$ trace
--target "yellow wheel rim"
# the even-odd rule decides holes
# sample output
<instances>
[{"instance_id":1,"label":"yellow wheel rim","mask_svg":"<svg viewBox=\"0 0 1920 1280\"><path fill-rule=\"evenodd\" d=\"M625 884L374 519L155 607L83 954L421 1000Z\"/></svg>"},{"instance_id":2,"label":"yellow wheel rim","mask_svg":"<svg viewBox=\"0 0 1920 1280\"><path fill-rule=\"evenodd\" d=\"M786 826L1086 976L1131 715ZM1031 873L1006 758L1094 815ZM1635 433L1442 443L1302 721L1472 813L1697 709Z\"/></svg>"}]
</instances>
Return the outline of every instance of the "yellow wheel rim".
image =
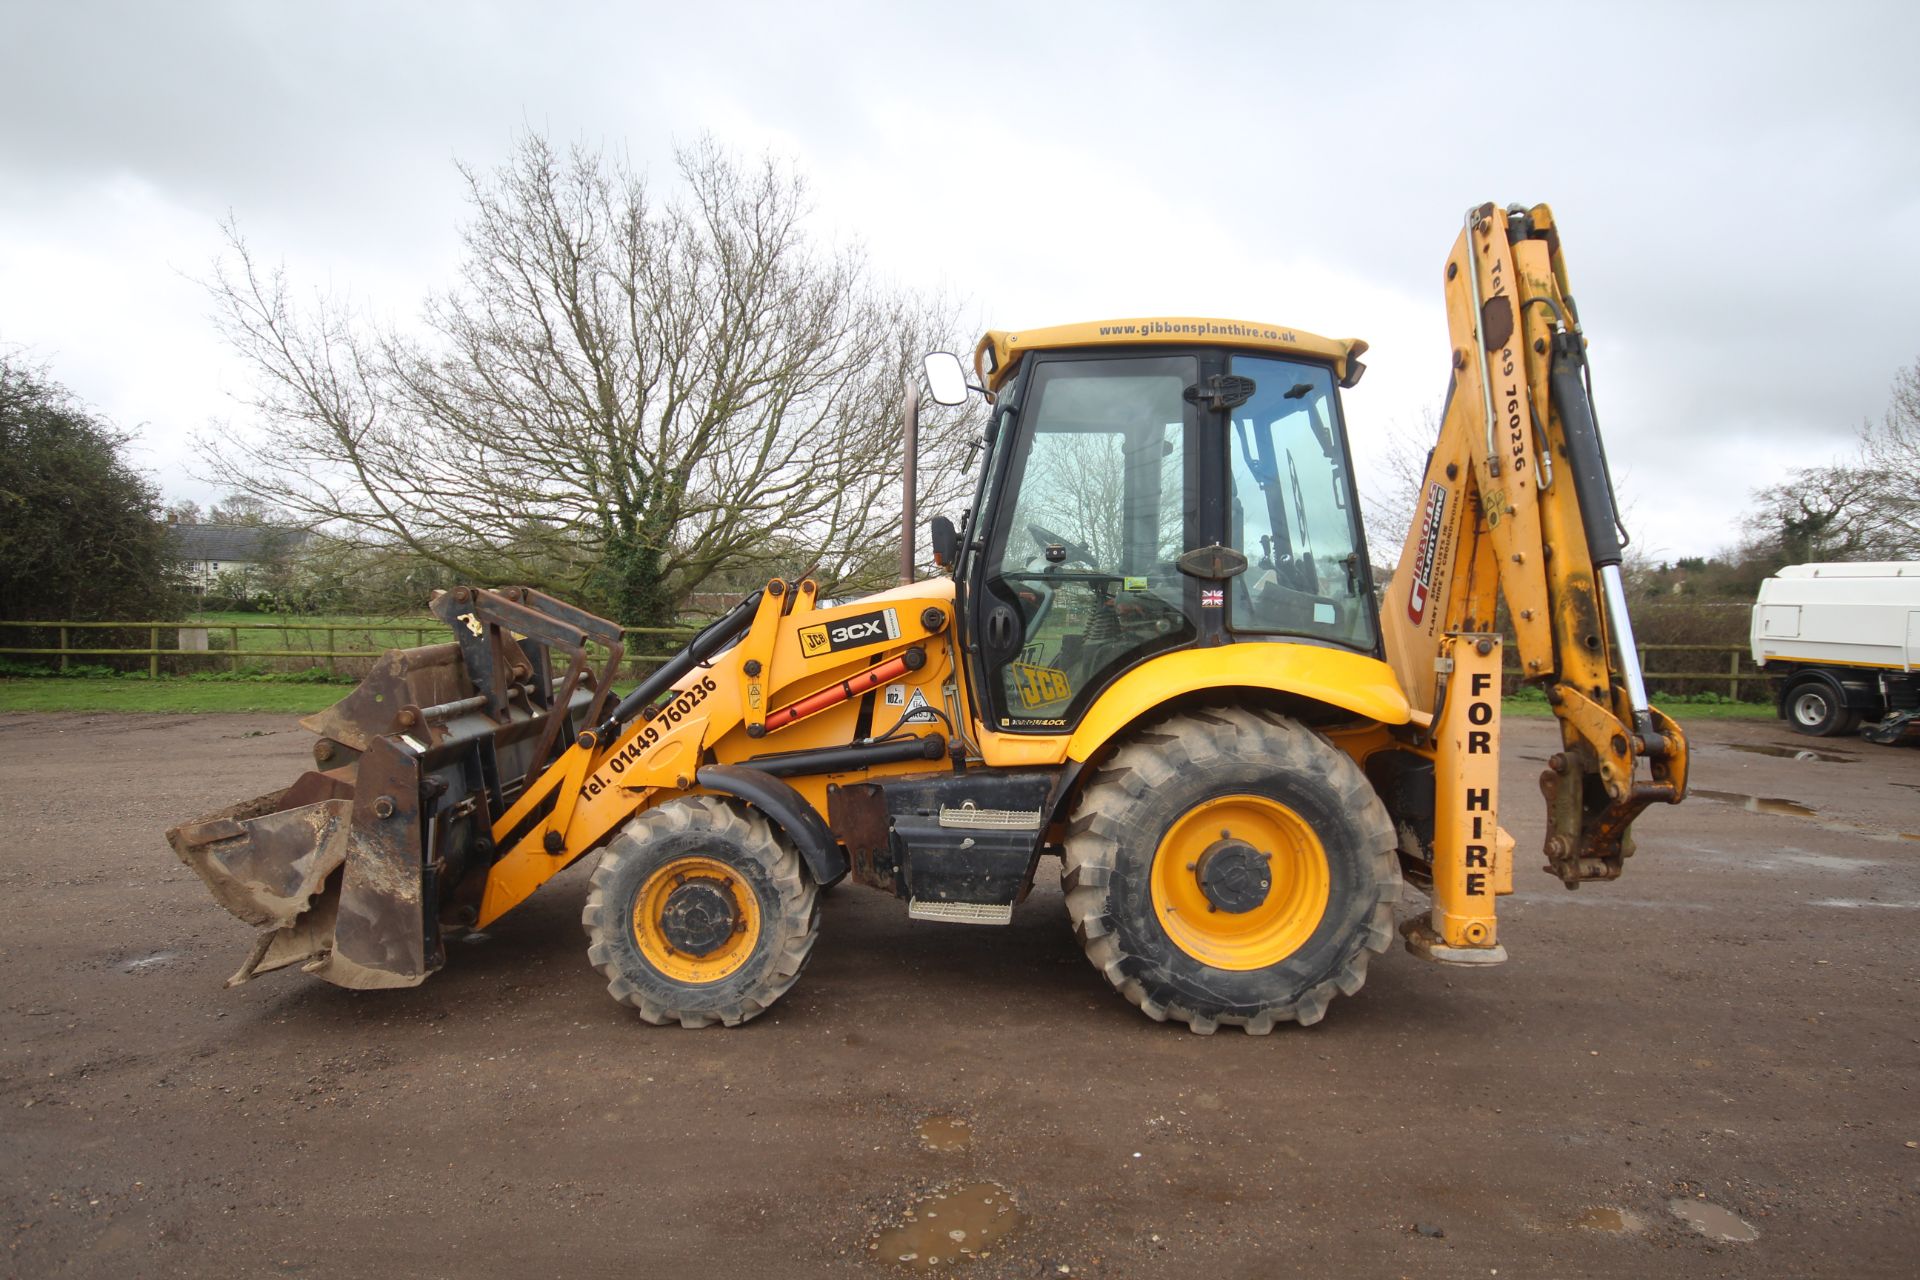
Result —
<instances>
[{"instance_id":1,"label":"yellow wheel rim","mask_svg":"<svg viewBox=\"0 0 1920 1280\"><path fill-rule=\"evenodd\" d=\"M1160 924L1174 944L1193 959L1214 968L1238 971L1261 969L1285 960L1307 942L1325 915L1330 891L1329 865L1323 844L1308 823L1288 806L1259 795L1234 795L1214 798L1188 811L1167 830L1156 851L1150 877L1151 899ZM1223 910L1210 899L1201 881L1204 856L1218 857L1227 849L1246 866L1264 867L1268 886L1257 904L1242 910Z\"/></svg>"},{"instance_id":2,"label":"yellow wheel rim","mask_svg":"<svg viewBox=\"0 0 1920 1280\"><path fill-rule=\"evenodd\" d=\"M670 979L689 985L720 981L736 972L752 953L760 933L760 908L751 886L731 866L712 858L694 855L676 859L655 870L643 884L635 900L631 922L636 943L647 962Z\"/></svg>"}]
</instances>

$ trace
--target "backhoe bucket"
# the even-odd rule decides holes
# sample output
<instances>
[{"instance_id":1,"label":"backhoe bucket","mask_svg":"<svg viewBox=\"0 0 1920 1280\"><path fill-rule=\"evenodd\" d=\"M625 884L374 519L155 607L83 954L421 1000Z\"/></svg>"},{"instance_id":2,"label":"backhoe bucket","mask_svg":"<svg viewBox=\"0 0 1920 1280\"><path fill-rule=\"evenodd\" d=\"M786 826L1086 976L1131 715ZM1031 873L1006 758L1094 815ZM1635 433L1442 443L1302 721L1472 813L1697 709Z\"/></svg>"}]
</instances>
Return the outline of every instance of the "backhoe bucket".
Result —
<instances>
[{"instance_id":1,"label":"backhoe bucket","mask_svg":"<svg viewBox=\"0 0 1920 1280\"><path fill-rule=\"evenodd\" d=\"M590 630L541 610L546 598L520 588L497 594L464 589L435 599L435 612L455 623L460 642L387 652L347 698L300 722L317 736L314 767L285 790L243 802L171 829L167 840L226 910L263 931L228 986L291 964L343 987L365 989L414 986L444 963L441 929L471 924L493 848L492 818L504 812L553 752L600 711L606 680L620 656L618 629L596 618ZM607 672L597 677L584 667L587 638L611 648ZM548 663L549 643L574 658L558 688Z\"/></svg>"}]
</instances>

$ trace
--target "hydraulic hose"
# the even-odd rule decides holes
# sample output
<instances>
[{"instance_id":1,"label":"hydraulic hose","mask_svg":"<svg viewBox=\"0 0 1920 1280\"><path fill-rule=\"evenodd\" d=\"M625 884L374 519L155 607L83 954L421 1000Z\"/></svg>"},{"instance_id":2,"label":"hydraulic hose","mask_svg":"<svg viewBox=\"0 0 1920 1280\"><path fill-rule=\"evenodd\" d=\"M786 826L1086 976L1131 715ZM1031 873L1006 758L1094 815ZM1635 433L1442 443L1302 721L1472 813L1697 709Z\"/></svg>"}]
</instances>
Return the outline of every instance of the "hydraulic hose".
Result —
<instances>
[{"instance_id":1,"label":"hydraulic hose","mask_svg":"<svg viewBox=\"0 0 1920 1280\"><path fill-rule=\"evenodd\" d=\"M723 649L747 629L758 608L764 593L762 589L754 592L696 634L688 645L648 676L615 706L604 723L594 731L601 742L610 741L620 727L641 709L652 702L689 672Z\"/></svg>"}]
</instances>

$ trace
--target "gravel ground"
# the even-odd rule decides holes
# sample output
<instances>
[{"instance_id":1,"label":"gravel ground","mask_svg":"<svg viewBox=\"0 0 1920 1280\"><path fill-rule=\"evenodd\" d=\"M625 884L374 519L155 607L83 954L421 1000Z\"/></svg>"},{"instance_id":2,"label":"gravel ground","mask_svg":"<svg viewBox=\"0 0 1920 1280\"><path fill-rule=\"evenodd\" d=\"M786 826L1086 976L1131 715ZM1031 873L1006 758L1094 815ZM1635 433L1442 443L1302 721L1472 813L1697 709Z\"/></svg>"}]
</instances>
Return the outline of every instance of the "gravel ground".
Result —
<instances>
[{"instance_id":1,"label":"gravel ground","mask_svg":"<svg viewBox=\"0 0 1920 1280\"><path fill-rule=\"evenodd\" d=\"M249 939L163 844L167 825L292 780L310 740L284 717L0 715L0 819L16 836L0 870L0 1183L5 1275L451 1276L907 1274L871 1246L887 1227L932 1225L925 1194L991 1182L965 1201L1022 1215L982 1258L934 1269L997 1276L1912 1275L1920 1264L1920 939L1920 751L1798 739L1776 724L1697 721L1695 800L1641 821L1642 850L1621 882L1569 893L1534 868L1543 818L1533 778L1554 742L1551 722L1509 720L1503 817L1521 845L1520 891L1502 906L1508 965L1474 973L1431 967L1396 949L1318 1028L1204 1038L1141 1018L1086 965L1066 925L1052 864L1007 929L909 923L895 901L853 886L832 894L812 967L782 1005L742 1031L651 1029L608 1000L583 955L580 869L556 881L482 940L453 945L448 968L414 991L353 994L292 972L224 991Z\"/></svg>"}]
</instances>

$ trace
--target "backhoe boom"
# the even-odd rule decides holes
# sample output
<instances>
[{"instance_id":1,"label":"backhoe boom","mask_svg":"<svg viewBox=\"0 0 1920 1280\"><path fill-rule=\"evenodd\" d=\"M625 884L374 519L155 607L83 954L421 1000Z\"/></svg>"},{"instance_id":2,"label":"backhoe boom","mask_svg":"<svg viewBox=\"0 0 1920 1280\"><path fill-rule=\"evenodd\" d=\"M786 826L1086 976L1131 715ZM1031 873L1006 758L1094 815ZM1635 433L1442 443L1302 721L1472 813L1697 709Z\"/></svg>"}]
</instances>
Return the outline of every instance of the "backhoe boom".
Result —
<instances>
[{"instance_id":1,"label":"backhoe boom","mask_svg":"<svg viewBox=\"0 0 1920 1280\"><path fill-rule=\"evenodd\" d=\"M1549 868L1571 888L1586 880L1615 878L1632 847L1628 830L1635 816L1653 801L1676 803L1685 795L1687 748L1679 727L1648 703L1620 575L1622 539L1589 389L1585 346L1552 213L1547 206L1497 208L1489 204L1471 210L1445 266L1445 293L1452 348L1452 373L1439 436L1422 480L1421 499L1381 616L1388 658L1414 706L1440 715L1442 692L1435 673L1446 636L1498 631L1497 606L1503 597L1522 682L1542 686L1561 727L1563 748L1540 779L1550 812L1545 847ZM1436 881L1448 851L1436 847Z\"/></svg>"}]
</instances>

